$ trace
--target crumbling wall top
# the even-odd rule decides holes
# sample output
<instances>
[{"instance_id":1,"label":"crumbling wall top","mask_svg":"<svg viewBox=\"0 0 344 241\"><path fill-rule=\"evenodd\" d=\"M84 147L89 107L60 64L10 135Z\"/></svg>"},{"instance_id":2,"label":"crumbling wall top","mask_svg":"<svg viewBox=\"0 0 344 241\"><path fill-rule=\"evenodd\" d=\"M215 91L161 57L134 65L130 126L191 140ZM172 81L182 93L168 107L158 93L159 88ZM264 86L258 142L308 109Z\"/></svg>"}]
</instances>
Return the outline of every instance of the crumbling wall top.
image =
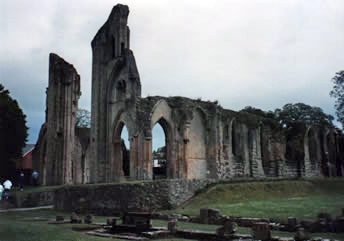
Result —
<instances>
[{"instance_id":1,"label":"crumbling wall top","mask_svg":"<svg viewBox=\"0 0 344 241\"><path fill-rule=\"evenodd\" d=\"M65 85L68 85L72 83L72 81L76 81L76 83L79 89L75 91L80 91L80 76L77 72L73 65L68 63L62 58L56 54L54 53L50 53L49 58L49 65L50 77L51 75L50 81L57 81ZM74 77L71 76L74 75ZM51 77L54 76L56 77Z\"/></svg>"},{"instance_id":2,"label":"crumbling wall top","mask_svg":"<svg viewBox=\"0 0 344 241\"><path fill-rule=\"evenodd\" d=\"M114 31L114 30L110 28L118 28L122 26L127 28L127 20L129 13L129 7L126 5L118 4L113 7L113 8L107 20L104 24L98 31L91 43L91 46L94 47L98 45L99 44L104 44L107 40L109 36L109 33Z\"/></svg>"}]
</instances>

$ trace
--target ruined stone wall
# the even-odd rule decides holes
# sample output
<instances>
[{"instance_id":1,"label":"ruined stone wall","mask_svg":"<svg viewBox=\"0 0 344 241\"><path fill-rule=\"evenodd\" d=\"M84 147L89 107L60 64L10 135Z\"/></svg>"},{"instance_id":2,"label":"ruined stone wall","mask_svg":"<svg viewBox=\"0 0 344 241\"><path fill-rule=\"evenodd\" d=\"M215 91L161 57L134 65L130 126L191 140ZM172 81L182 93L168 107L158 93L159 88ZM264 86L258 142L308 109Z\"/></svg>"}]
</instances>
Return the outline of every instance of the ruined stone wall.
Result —
<instances>
[{"instance_id":1,"label":"ruined stone wall","mask_svg":"<svg viewBox=\"0 0 344 241\"><path fill-rule=\"evenodd\" d=\"M92 84L91 145L91 159L90 168L93 170L91 174L91 182L101 182L114 181L118 180L119 173L115 172L119 170L113 168L113 146L120 141L114 139L115 133L111 131L114 127L114 120L127 105L127 101L131 100L135 102L134 98L141 96L141 87L134 57L132 53L129 49L129 29L127 25L127 19L129 12L128 6L118 4L112 11L107 21L97 33L92 42L93 61L92 66Z\"/></svg>"},{"instance_id":2,"label":"ruined stone wall","mask_svg":"<svg viewBox=\"0 0 344 241\"><path fill-rule=\"evenodd\" d=\"M73 66L54 54L50 54L49 75L49 85L47 89L46 110L46 123L42 126L33 157L33 166L40 172L42 184L59 184L100 183L127 180L149 180L153 179L152 154L152 130L157 123L164 129L166 141L167 178L196 179L208 178L225 179L240 177L302 177L343 175L344 140L334 129L322 126L309 126L305 124L296 123L286 128L276 121L250 114L223 109L217 102L197 100L181 97L164 97L158 96L141 98L141 82L134 55L130 48L130 33L127 21L129 11L128 7L120 4L114 7L108 19L97 33L92 42L93 63L92 68L92 86L91 129L75 129L75 116L80 95L80 78ZM124 125L128 130L130 145L129 155L123 149L121 134Z\"/></svg>"},{"instance_id":3,"label":"ruined stone wall","mask_svg":"<svg viewBox=\"0 0 344 241\"><path fill-rule=\"evenodd\" d=\"M50 54L49 63L49 84L47 89L46 108L46 121L42 126L33 156L33 166L40 174L40 182L47 185L68 184L86 182L81 173L83 169L83 165L82 161L85 156L85 151L87 146L81 144L82 141L75 135L76 113L78 109L78 101L81 95L80 88L80 78L74 67L55 54ZM80 150L80 157L76 158L79 154Z\"/></svg>"},{"instance_id":4,"label":"ruined stone wall","mask_svg":"<svg viewBox=\"0 0 344 241\"><path fill-rule=\"evenodd\" d=\"M73 182L74 184L89 183L90 179L89 155L90 131L90 128L76 128L75 140L74 145L72 157L72 176Z\"/></svg>"},{"instance_id":5,"label":"ruined stone wall","mask_svg":"<svg viewBox=\"0 0 344 241\"><path fill-rule=\"evenodd\" d=\"M103 182L118 181L123 179L123 160L120 143L120 137L123 126L127 127L129 133L130 147L130 179L152 179L152 129L157 122L161 125L166 135L167 165L168 178L183 178L188 179L211 178L224 178L236 176L247 176L260 177L265 175L262 163L262 157L259 122L259 118L231 111L224 110L215 103L179 97L164 98L159 96L155 97L141 98L141 87L140 80L134 57L129 47L129 32L123 30L128 29L127 22L129 11L127 6L115 5L107 21L98 32L92 42L93 58L92 89L91 167L91 182ZM119 47L117 39L122 43L119 53ZM225 126L228 133L224 135Z\"/></svg>"},{"instance_id":6,"label":"ruined stone wall","mask_svg":"<svg viewBox=\"0 0 344 241\"><path fill-rule=\"evenodd\" d=\"M113 215L127 211L152 211L175 208L194 196L196 192L203 189L215 181L213 180L187 180L177 179L175 180L164 180L152 182L147 182L128 184L115 184L84 186L67 186L55 191L54 206L56 209L68 211L77 211L84 206L89 211L95 214L102 215Z\"/></svg>"},{"instance_id":7,"label":"ruined stone wall","mask_svg":"<svg viewBox=\"0 0 344 241\"><path fill-rule=\"evenodd\" d=\"M64 61L63 59L54 54L50 54L49 75L49 86L47 92L47 101L48 105L47 110L47 149L46 180L47 184L53 185L67 183L72 183L72 153L74 144L75 122L75 115L77 110L79 97L80 97L80 78L73 66Z\"/></svg>"},{"instance_id":8,"label":"ruined stone wall","mask_svg":"<svg viewBox=\"0 0 344 241\"><path fill-rule=\"evenodd\" d=\"M47 93L47 106L46 123L42 128L35 155L40 161L39 169L43 176L43 183L51 184L74 183L101 183L128 180L149 180L153 179L152 154L152 130L156 124L160 124L165 132L166 142L167 178L194 179L210 178L225 179L240 177L302 177L343 175L343 141L333 129L297 123L287 128L275 121L251 114L225 110L216 102L197 100L181 97L164 97L158 96L141 98L141 82L134 55L130 48L130 33L127 23L129 11L128 7L120 4L114 7L108 19L97 33L92 42L93 63L92 68L92 85L91 130L75 130L75 114L80 94L80 79L74 67L55 55L50 56L49 87ZM124 125L128 130L130 145L129 155L124 155L121 134Z\"/></svg>"},{"instance_id":9,"label":"ruined stone wall","mask_svg":"<svg viewBox=\"0 0 344 241\"><path fill-rule=\"evenodd\" d=\"M286 151L286 141L283 129L277 123L267 120L265 120L260 127L260 131L261 131L260 135L262 163L264 171L266 177L278 177L283 176L283 173L285 165L286 159L285 155Z\"/></svg>"}]
</instances>

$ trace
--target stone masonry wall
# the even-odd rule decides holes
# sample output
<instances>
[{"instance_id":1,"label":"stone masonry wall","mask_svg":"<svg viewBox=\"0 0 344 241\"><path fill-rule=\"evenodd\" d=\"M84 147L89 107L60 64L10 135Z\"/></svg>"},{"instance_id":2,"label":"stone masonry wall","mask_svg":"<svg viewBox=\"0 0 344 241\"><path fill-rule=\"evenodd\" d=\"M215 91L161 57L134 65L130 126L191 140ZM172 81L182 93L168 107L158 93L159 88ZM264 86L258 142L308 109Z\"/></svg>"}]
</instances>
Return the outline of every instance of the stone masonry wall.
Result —
<instances>
[{"instance_id":1,"label":"stone masonry wall","mask_svg":"<svg viewBox=\"0 0 344 241\"><path fill-rule=\"evenodd\" d=\"M53 205L54 201L55 192L53 191L41 191L43 192L38 192L24 193L26 192L10 193L10 198L6 201L4 200L0 202L0 210L2 209L15 208L23 208L36 207L49 205Z\"/></svg>"},{"instance_id":2,"label":"stone masonry wall","mask_svg":"<svg viewBox=\"0 0 344 241\"><path fill-rule=\"evenodd\" d=\"M206 179L198 180L192 180L172 179L174 180L149 181L140 183L91 185L83 186L67 186L57 190L55 193L54 205L56 209L68 211L81 211L86 208L89 211L95 214L112 215L125 211L151 211L174 208L193 197L197 191L202 189L215 181Z\"/></svg>"},{"instance_id":3,"label":"stone masonry wall","mask_svg":"<svg viewBox=\"0 0 344 241\"><path fill-rule=\"evenodd\" d=\"M72 183L72 155L74 143L76 113L79 99L81 94L80 89L80 77L73 66L55 54L50 54L49 63L49 86L47 90L47 145L46 152L47 150L46 177L44 179L48 185L52 185L68 183Z\"/></svg>"}]
</instances>

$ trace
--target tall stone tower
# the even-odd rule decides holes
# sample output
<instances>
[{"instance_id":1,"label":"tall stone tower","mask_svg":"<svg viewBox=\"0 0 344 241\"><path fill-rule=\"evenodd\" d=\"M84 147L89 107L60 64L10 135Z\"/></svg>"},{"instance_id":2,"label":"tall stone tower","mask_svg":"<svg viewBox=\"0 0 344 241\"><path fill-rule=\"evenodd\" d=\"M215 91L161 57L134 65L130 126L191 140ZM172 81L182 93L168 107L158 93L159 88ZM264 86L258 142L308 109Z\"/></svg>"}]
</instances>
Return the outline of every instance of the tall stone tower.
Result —
<instances>
[{"instance_id":1,"label":"tall stone tower","mask_svg":"<svg viewBox=\"0 0 344 241\"><path fill-rule=\"evenodd\" d=\"M111 155L109 146L111 142L112 134L112 126L116 117L123 108L129 108L128 103L135 103L135 99L141 96L141 87L139 75L136 65L135 59L130 48L130 32L127 24L127 20L129 12L128 6L118 4L112 10L108 19L98 32L91 43L93 55L92 76L91 137L91 182L107 182L117 179L111 175Z\"/></svg>"},{"instance_id":2,"label":"tall stone tower","mask_svg":"<svg viewBox=\"0 0 344 241\"><path fill-rule=\"evenodd\" d=\"M72 65L66 62L61 58L55 54L50 54L49 61L49 85L47 91L47 102L46 119L47 127L46 150L46 162L44 168L45 181L47 185L66 184L72 184L72 153L74 146L75 132L76 114L78 106L78 101L81 95L80 88L80 77Z\"/></svg>"}]
</instances>

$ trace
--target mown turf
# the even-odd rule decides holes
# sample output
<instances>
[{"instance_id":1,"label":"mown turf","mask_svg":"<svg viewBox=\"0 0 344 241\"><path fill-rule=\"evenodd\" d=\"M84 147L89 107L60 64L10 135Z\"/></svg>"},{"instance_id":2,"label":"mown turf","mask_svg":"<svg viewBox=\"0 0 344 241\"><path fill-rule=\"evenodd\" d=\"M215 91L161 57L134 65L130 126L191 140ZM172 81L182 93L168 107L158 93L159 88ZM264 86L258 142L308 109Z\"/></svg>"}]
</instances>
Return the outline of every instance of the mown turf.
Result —
<instances>
[{"instance_id":1,"label":"mown turf","mask_svg":"<svg viewBox=\"0 0 344 241\"><path fill-rule=\"evenodd\" d=\"M94 236L90 236L80 231L93 230L95 225L91 224L48 224L48 221L34 221L36 217L52 219L53 221L57 215L63 215L67 221L69 219L70 213L62 212L57 212L53 210L34 210L36 211L14 212L0 213L0 240L3 241L103 241L108 240L119 241L120 239L103 238ZM95 216L95 222L104 222L109 217L103 217ZM156 221L155 226L166 226L167 222ZM182 241L187 239L164 239L168 241Z\"/></svg>"},{"instance_id":2,"label":"mown turf","mask_svg":"<svg viewBox=\"0 0 344 241\"><path fill-rule=\"evenodd\" d=\"M307 219L315 219L318 213L323 212L330 212L334 217L341 214L341 209L344 208L344 179L329 179L325 180L291 181L271 182L259 182L228 184L220 184L200 194L184 207L171 211L191 215L199 215L200 208L216 208L220 210L221 214L233 216L264 217L269 217L285 219L290 216Z\"/></svg>"},{"instance_id":3,"label":"mown turf","mask_svg":"<svg viewBox=\"0 0 344 241\"><path fill-rule=\"evenodd\" d=\"M1 213L0 218L0 240L13 241L76 241L74 240L83 241L101 241L110 240L106 238L94 237L83 234L82 233L73 231L71 225L58 225L48 224L47 221L26 221L25 218L32 217L46 217L53 218L56 214L51 211L29 211L27 212L15 212Z\"/></svg>"}]
</instances>

